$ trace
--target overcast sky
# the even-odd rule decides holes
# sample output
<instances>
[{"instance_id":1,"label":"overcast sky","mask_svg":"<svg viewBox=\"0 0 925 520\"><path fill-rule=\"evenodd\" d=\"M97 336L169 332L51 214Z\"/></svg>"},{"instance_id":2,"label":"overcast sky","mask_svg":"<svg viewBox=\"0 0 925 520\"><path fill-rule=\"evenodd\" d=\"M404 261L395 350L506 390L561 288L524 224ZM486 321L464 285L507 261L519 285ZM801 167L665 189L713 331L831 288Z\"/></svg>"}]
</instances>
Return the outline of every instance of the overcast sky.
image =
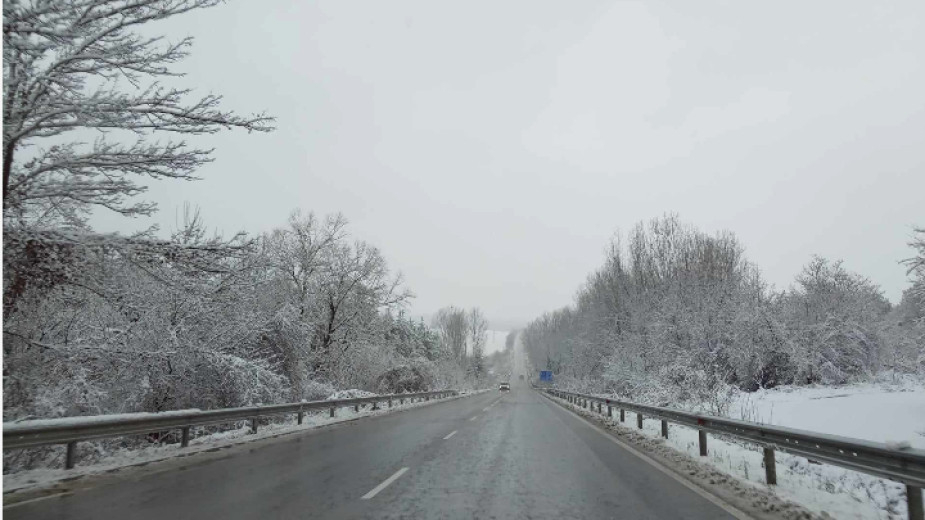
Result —
<instances>
[{"instance_id":1,"label":"overcast sky","mask_svg":"<svg viewBox=\"0 0 925 520\"><path fill-rule=\"evenodd\" d=\"M500 328L570 303L577 286L602 263L604 247L615 232L670 211L705 231L733 230L771 283L785 288L813 253L845 261L846 266L871 278L895 302L908 282L899 260L908 256L911 227L925 222L925 1L818 1L576 2L527 0L518 2L350 1L238 1L160 24L168 37L195 36L193 55L180 65L189 86L226 95L226 107L244 113L265 110L278 117L278 131L265 135L229 132L200 141L216 147L215 162L201 170L201 182L155 182L147 196L162 208L155 218L130 221L104 214L94 219L99 228L133 230L155 222L171 230L185 201L199 206L208 224L225 231L260 232L281 225L294 208L346 214L355 235L377 245L417 297L411 310L424 315L448 304L481 307Z\"/></svg>"}]
</instances>

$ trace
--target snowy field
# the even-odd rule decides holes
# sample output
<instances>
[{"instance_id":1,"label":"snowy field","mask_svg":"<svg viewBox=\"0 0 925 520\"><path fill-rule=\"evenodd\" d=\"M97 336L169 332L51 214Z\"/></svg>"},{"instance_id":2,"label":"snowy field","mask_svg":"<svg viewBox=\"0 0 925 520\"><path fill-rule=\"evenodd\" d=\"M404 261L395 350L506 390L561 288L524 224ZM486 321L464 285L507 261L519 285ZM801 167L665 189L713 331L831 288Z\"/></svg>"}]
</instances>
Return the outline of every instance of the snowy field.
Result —
<instances>
[{"instance_id":1,"label":"snowy field","mask_svg":"<svg viewBox=\"0 0 925 520\"><path fill-rule=\"evenodd\" d=\"M810 388L788 387L740 395L733 405L729 416L733 418L887 443L908 443L914 448L925 449L925 387L912 385L882 385L869 384L855 386Z\"/></svg>"},{"instance_id":2,"label":"snowy field","mask_svg":"<svg viewBox=\"0 0 925 520\"><path fill-rule=\"evenodd\" d=\"M821 388L783 388L739 395L731 408L730 417L880 442L907 443L916 448L925 448L925 386L909 383L902 385L861 385ZM710 434L707 462L720 471L751 483L757 487L771 490L782 498L796 502L818 513L825 513L839 519L904 519L907 515L904 488L901 484L833 466L810 463L804 458L777 452L778 485L772 488L765 484L762 454L758 446L729 439L720 439ZM700 461L697 430L671 424L667 445ZM660 420L645 420L643 434L654 440L660 438ZM628 411L624 426L635 432L636 416ZM620 421L615 412L614 421Z\"/></svg>"}]
</instances>

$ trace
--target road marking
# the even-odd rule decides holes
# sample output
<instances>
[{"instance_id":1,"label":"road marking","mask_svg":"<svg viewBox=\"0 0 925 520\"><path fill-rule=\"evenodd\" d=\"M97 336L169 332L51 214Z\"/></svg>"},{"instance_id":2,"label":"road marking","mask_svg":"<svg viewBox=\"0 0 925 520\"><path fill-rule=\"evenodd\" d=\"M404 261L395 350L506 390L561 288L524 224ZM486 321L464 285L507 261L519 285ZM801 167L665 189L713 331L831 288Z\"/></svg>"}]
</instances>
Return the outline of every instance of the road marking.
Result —
<instances>
[{"instance_id":1,"label":"road marking","mask_svg":"<svg viewBox=\"0 0 925 520\"><path fill-rule=\"evenodd\" d=\"M584 423L596 432L657 469L697 494L721 508L738 520L754 520L753 517L705 489L688 480L670 468L627 443L619 439L606 430L570 409L561 405L550 397L542 394L552 405L558 405L563 411Z\"/></svg>"},{"instance_id":2,"label":"road marking","mask_svg":"<svg viewBox=\"0 0 925 520\"><path fill-rule=\"evenodd\" d=\"M480 416L476 415L471 418L470 417L470 421L473 421L477 419Z\"/></svg>"},{"instance_id":3,"label":"road marking","mask_svg":"<svg viewBox=\"0 0 925 520\"><path fill-rule=\"evenodd\" d=\"M61 492L29 499L14 503L10 504L4 504L3 507L4 510L14 508L20 506L37 502L53 498L57 498L67 496L73 494L72 492L68 491Z\"/></svg>"},{"instance_id":4,"label":"road marking","mask_svg":"<svg viewBox=\"0 0 925 520\"><path fill-rule=\"evenodd\" d=\"M366 494L361 497L362 500L368 500L376 496L380 492L387 487L396 480L401 477L404 473L408 471L409 467L403 467L391 476L370 491Z\"/></svg>"},{"instance_id":5,"label":"road marking","mask_svg":"<svg viewBox=\"0 0 925 520\"><path fill-rule=\"evenodd\" d=\"M443 438L443 440L447 440L449 439L457 433L457 431L455 430Z\"/></svg>"}]
</instances>

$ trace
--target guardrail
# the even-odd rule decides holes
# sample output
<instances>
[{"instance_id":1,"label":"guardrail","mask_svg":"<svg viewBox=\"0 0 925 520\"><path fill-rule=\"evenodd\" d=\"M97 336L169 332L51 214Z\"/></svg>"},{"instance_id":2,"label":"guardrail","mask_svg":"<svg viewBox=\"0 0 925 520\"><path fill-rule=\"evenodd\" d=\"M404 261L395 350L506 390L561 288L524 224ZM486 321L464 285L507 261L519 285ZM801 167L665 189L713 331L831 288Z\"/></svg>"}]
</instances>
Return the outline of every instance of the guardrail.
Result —
<instances>
[{"instance_id":1,"label":"guardrail","mask_svg":"<svg viewBox=\"0 0 925 520\"><path fill-rule=\"evenodd\" d=\"M783 427L766 425L744 421L697 414L667 408L645 405L555 389L545 389L545 393L593 411L596 404L597 412L603 414L605 405L607 416L612 417L614 409L618 409L620 422L625 422L625 411L629 410L637 414L637 428L642 429L645 416L661 419L661 436L668 438L668 421L693 428L698 430L700 456L707 456L707 433L719 434L750 441L763 447L766 478L768 484L773 485L777 483L775 456L777 450L903 483L905 484L910 520L925 520L923 511L922 490L925 485L925 450L913 449L894 449L880 443Z\"/></svg>"},{"instance_id":2,"label":"guardrail","mask_svg":"<svg viewBox=\"0 0 925 520\"><path fill-rule=\"evenodd\" d=\"M102 415L7 423L3 423L3 450L19 449L59 444L66 444L65 469L72 469L76 463L76 442L96 439L177 430L181 431L181 447L188 447L191 427L233 422L244 420L250 421L252 433L257 433L259 418L271 416L297 414L297 424L302 424L306 412L329 409L330 417L334 417L338 408L353 406L357 413L362 405L373 404L372 409L378 409L378 403L387 403L390 408L395 400L402 404L406 401L436 399L459 395L455 390L385 395L369 397L306 402L201 411L195 410L155 413Z\"/></svg>"}]
</instances>

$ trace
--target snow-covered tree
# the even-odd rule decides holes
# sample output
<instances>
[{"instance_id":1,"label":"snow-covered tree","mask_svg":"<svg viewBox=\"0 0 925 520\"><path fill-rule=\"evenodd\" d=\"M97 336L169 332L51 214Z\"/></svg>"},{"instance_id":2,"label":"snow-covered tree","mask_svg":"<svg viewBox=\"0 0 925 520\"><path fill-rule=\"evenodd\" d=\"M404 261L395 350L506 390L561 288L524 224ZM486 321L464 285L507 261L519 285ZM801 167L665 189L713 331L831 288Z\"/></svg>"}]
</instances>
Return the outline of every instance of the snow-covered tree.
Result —
<instances>
[{"instance_id":1,"label":"snow-covered tree","mask_svg":"<svg viewBox=\"0 0 925 520\"><path fill-rule=\"evenodd\" d=\"M921 370L925 357L921 352L920 308L914 287L905 293L901 306L894 311L876 284L843 268L841 263L814 257L788 291L774 291L764 283L757 268L745 259L743 249L732 234L707 235L669 216L636 226L626 237L618 237L609 248L603 266L589 276L577 292L574 304L535 319L523 332L523 343L534 366L555 371L561 384L613 392L665 402L687 401L706 404L709 410L721 410L730 384L748 390L783 384L814 382L832 383L867 377L886 367L905 372ZM918 255L907 261L914 283L922 278L923 233L918 231L912 244Z\"/></svg>"},{"instance_id":2,"label":"snow-covered tree","mask_svg":"<svg viewBox=\"0 0 925 520\"><path fill-rule=\"evenodd\" d=\"M464 362L467 350L468 322L465 310L451 306L439 309L432 318L432 325L439 335L442 347L448 357L461 364Z\"/></svg>"},{"instance_id":3,"label":"snow-covered tree","mask_svg":"<svg viewBox=\"0 0 925 520\"><path fill-rule=\"evenodd\" d=\"M915 228L912 240L909 242L909 246L915 251L915 255L902 261L908 268L907 272L912 280L911 296L918 299L922 307L925 308L925 228Z\"/></svg>"},{"instance_id":4,"label":"snow-covered tree","mask_svg":"<svg viewBox=\"0 0 925 520\"><path fill-rule=\"evenodd\" d=\"M171 42L160 36L152 36L141 26L221 3L217 0L15 0L3 3L3 214L5 257L4 309L8 314L28 289L44 290L73 280L87 259L105 250L121 249L126 256L140 255L169 257L180 256L197 263L203 248L185 250L174 242L153 239L149 232L130 237L95 234L85 226L88 212L101 207L127 216L146 215L156 210L153 204L135 199L146 190L143 179L193 179L197 168L210 160L211 149L191 147L184 138L235 127L260 132L271 130L272 118L262 114L243 117L220 108L220 95L194 96L190 89L166 85L180 83L172 66L188 55L192 38ZM216 250L218 243L205 247Z\"/></svg>"},{"instance_id":5,"label":"snow-covered tree","mask_svg":"<svg viewBox=\"0 0 925 520\"><path fill-rule=\"evenodd\" d=\"M167 86L162 80L180 75L170 67L187 56L193 40L188 37L171 43L162 37L143 34L140 26L218 4L220 0L13 0L3 5L3 114L3 200L4 222L44 226L58 224L83 225L83 215L93 207L104 207L125 215L149 214L155 209L152 204L132 200L146 189L136 178L193 179L196 168L210 160L210 149L190 147L185 141L156 141L150 138L161 133L183 136L213 133L232 126L252 131L271 131L272 118L262 114L244 117L220 109L220 95L194 97L190 89Z\"/></svg>"}]
</instances>

